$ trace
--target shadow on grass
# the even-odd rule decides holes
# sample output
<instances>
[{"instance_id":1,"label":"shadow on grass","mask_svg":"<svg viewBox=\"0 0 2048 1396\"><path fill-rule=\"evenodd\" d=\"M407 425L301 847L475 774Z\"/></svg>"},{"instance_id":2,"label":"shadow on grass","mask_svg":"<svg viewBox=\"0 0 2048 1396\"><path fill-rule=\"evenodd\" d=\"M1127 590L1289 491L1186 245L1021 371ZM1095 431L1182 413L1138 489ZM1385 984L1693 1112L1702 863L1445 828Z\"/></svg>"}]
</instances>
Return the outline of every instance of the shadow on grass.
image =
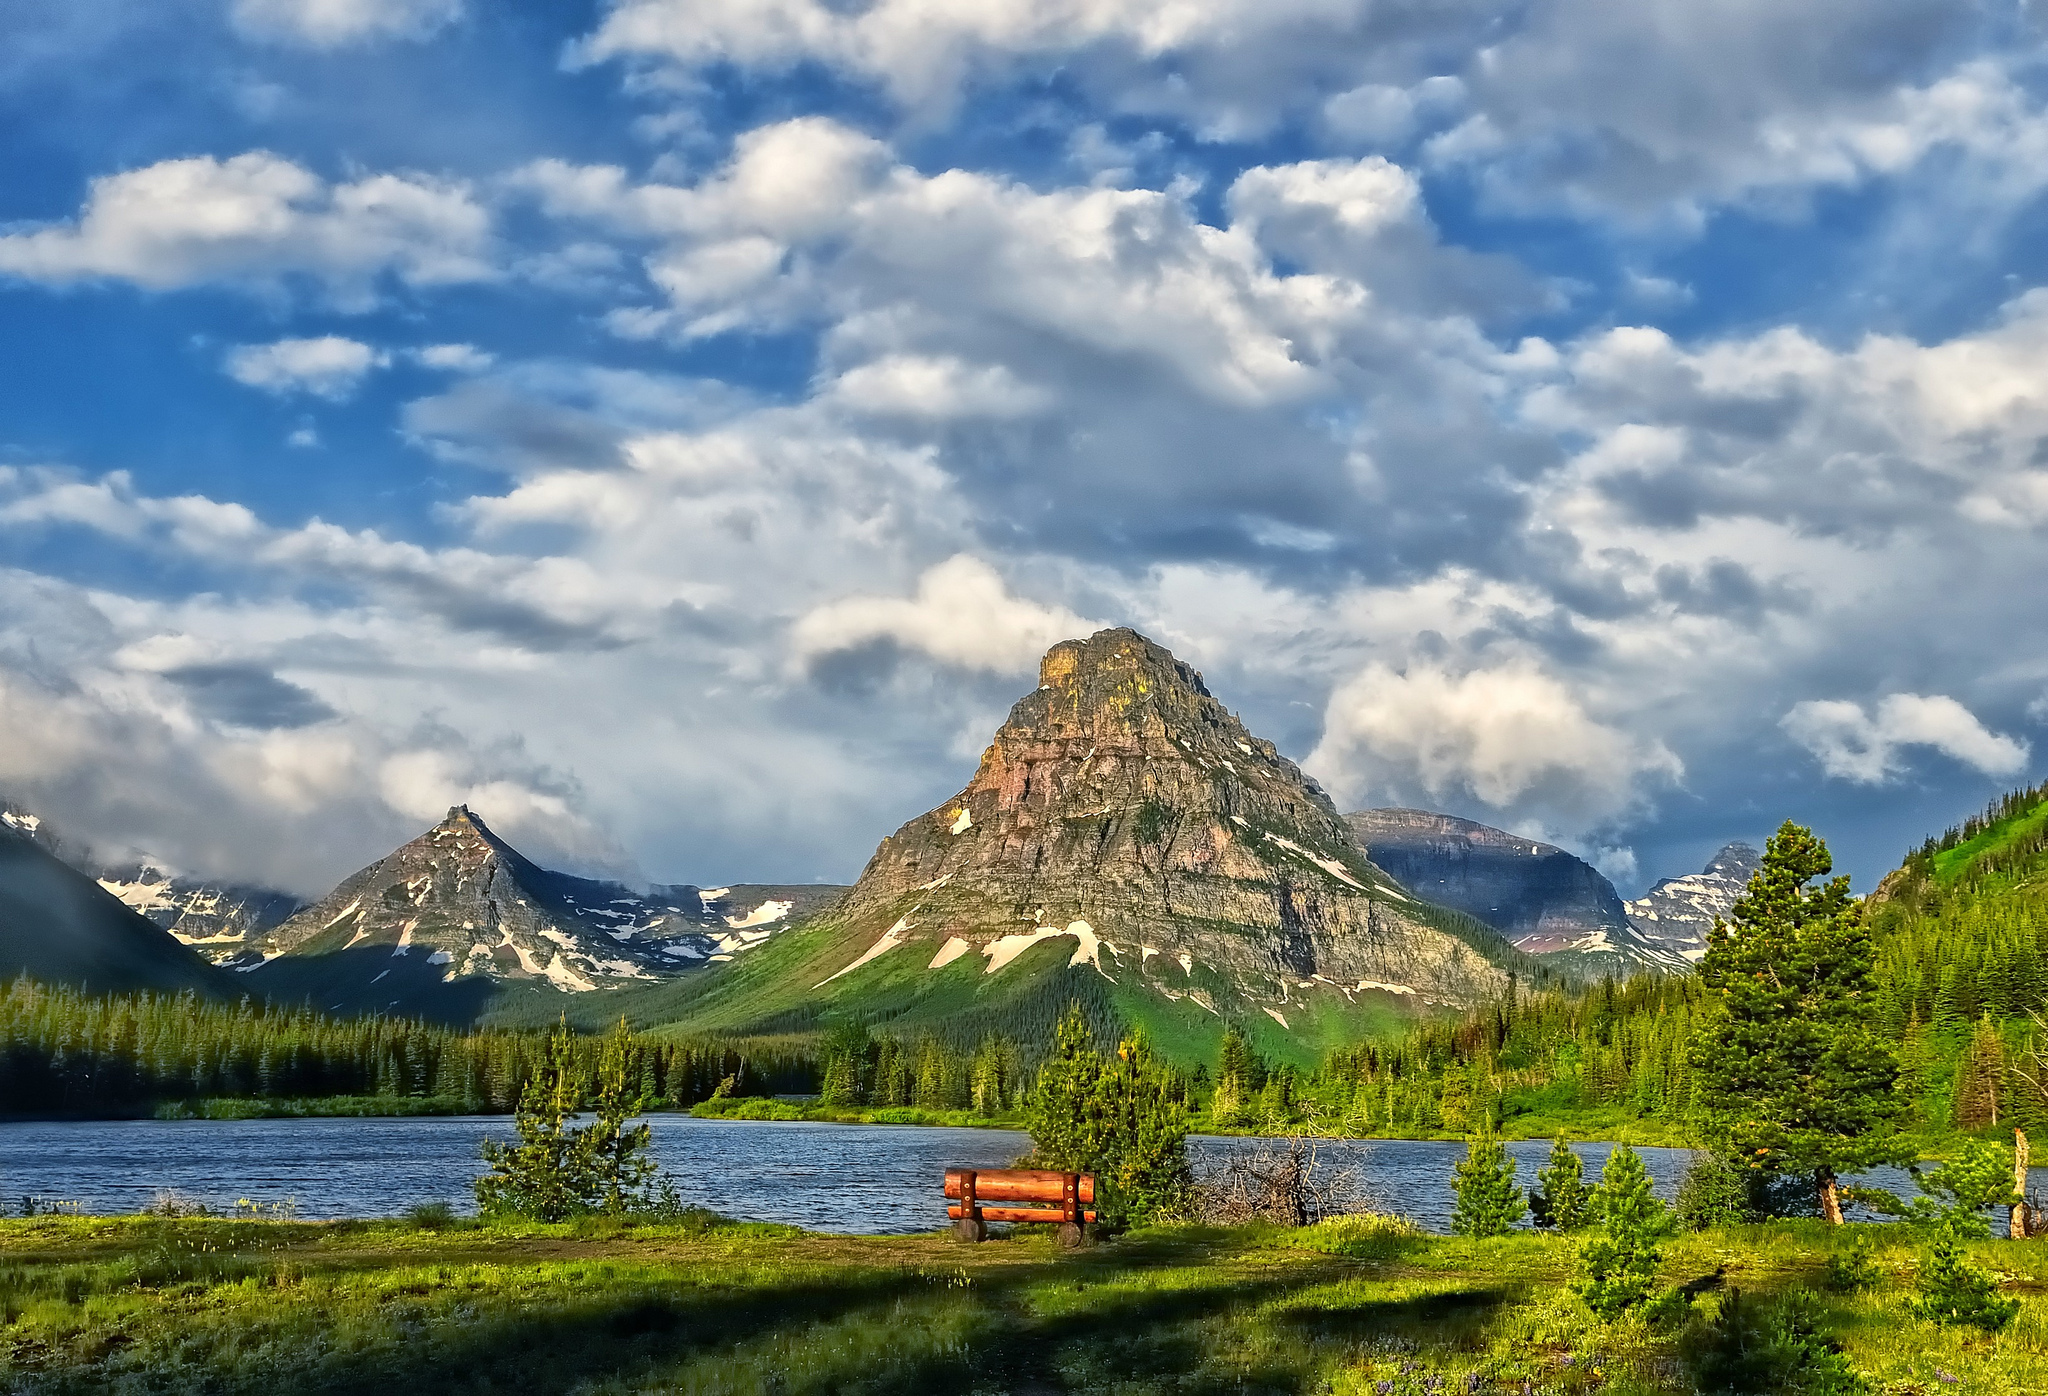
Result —
<instances>
[{"instance_id":1,"label":"shadow on grass","mask_svg":"<svg viewBox=\"0 0 2048 1396\"><path fill-rule=\"evenodd\" d=\"M1511 1298L1506 1289L1467 1289L1397 1300L1354 1299L1355 1264L1300 1252L1295 1263L1249 1271L1231 1263L1233 1249L1176 1238L1132 1238L1114 1247L977 1272L963 1284L951 1270L852 1270L777 1281L760 1277L758 1256L727 1286L702 1270L672 1282L650 1273L545 1281L538 1289L463 1289L459 1280L380 1298L374 1309L314 1310L318 1290L279 1289L232 1313L219 1313L212 1296L194 1296L209 1316L181 1331L176 1309L153 1315L150 1331L122 1333L85 1366L50 1365L10 1389L57 1396L113 1390L349 1396L539 1396L595 1389L761 1391L791 1396L988 1393L1040 1396L1105 1388L1170 1390L1181 1396L1304 1391L1325 1356L1381 1333L1482 1326Z\"/></svg>"}]
</instances>

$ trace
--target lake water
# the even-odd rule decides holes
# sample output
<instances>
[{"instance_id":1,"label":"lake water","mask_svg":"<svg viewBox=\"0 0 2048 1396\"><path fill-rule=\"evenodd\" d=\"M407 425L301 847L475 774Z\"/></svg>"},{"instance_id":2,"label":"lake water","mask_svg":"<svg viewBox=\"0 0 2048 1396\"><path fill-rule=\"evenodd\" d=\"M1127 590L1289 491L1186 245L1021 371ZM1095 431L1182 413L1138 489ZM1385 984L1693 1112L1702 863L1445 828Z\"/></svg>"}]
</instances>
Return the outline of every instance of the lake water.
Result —
<instances>
[{"instance_id":1,"label":"lake water","mask_svg":"<svg viewBox=\"0 0 2048 1396\"><path fill-rule=\"evenodd\" d=\"M150 1205L159 1189L171 1189L220 1211L245 1198L268 1203L294 1197L300 1217L391 1216L422 1202L443 1201L468 1210L480 1138L512 1136L505 1117L0 1123L0 1210L16 1214L23 1196L63 1200L92 1213L132 1213ZM821 1230L880 1233L929 1230L945 1224L938 1183L946 1166L1003 1167L1029 1147L1025 1135L1004 1130L706 1120L662 1114L651 1118L655 1156L686 1199L735 1218L788 1223ZM1409 1215L1434 1232L1449 1229L1451 1170L1465 1148L1456 1142L1373 1141L1357 1146L1360 1173L1381 1207ZM1686 1150L1639 1149L1661 1196L1671 1200L1689 1157ZM1549 1148L1543 1140L1508 1144L1524 1187L1531 1186ZM1199 1137L1190 1143L1198 1169L1255 1141ZM1611 1146L1578 1146L1589 1178L1596 1178ZM1909 1196L1913 1190L1905 1174L1885 1169L1870 1180Z\"/></svg>"}]
</instances>

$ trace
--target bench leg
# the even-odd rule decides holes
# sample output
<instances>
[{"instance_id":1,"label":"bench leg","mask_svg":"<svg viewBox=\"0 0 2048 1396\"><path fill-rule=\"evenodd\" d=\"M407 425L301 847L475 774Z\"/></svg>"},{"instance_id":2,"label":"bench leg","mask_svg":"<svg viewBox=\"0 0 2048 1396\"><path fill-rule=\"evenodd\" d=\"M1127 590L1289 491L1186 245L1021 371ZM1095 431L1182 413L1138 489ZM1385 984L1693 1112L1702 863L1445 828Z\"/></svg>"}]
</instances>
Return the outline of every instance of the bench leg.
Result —
<instances>
[{"instance_id":1,"label":"bench leg","mask_svg":"<svg viewBox=\"0 0 2048 1396\"><path fill-rule=\"evenodd\" d=\"M1064 1249L1078 1249L1086 1244L1086 1235L1082 1225L1074 1222L1064 1222L1057 1228L1057 1243Z\"/></svg>"},{"instance_id":2,"label":"bench leg","mask_svg":"<svg viewBox=\"0 0 2048 1396\"><path fill-rule=\"evenodd\" d=\"M952 1225L955 1238L964 1242L978 1243L987 1239L987 1227L985 1221L977 1217L957 1219Z\"/></svg>"}]
</instances>

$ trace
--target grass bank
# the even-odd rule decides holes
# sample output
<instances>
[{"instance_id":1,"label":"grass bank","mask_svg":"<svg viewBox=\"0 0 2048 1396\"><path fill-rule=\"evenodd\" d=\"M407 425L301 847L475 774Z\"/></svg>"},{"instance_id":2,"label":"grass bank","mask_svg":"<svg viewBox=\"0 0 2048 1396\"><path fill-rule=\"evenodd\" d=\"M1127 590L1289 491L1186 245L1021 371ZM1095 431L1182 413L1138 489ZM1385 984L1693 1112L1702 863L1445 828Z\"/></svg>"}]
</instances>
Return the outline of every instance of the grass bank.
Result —
<instances>
[{"instance_id":1,"label":"grass bank","mask_svg":"<svg viewBox=\"0 0 2048 1396\"><path fill-rule=\"evenodd\" d=\"M1808 1223L1711 1233L1675 1240L1663 1277L1695 1293L1686 1312L1661 1329L1595 1323L1567 1292L1571 1243L1529 1233L1487 1242L1428 1237L1350 1223L1298 1230L1159 1229L1066 1255L1041 1234L964 1247L940 1235L873 1238L817 1235L762 1225L497 1227L49 1217L0 1224L0 1389L31 1396L94 1392L375 1394L623 1393L1179 1393L1330 1393L1417 1396L1455 1392L1688 1393L1694 1359L1729 1286L1757 1295L1819 1284L1836 1237ZM1825 1322L1877 1391L2018 1393L2048 1389L2048 1245L1985 1241L1977 1258L2005 1272L2025 1311L1998 1339L1934 1327L1909 1312L1914 1240L1896 1229L1870 1229L1884 1283L1876 1292L1823 1298Z\"/></svg>"}]
</instances>

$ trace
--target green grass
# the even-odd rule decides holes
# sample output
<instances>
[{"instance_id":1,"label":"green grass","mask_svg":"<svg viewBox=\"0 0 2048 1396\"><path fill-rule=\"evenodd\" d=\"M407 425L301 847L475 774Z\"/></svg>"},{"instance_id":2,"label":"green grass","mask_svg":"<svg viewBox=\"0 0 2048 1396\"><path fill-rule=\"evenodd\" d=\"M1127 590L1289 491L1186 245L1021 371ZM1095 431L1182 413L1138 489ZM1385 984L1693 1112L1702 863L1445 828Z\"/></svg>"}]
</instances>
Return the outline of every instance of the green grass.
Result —
<instances>
[{"instance_id":1,"label":"green grass","mask_svg":"<svg viewBox=\"0 0 2048 1396\"><path fill-rule=\"evenodd\" d=\"M1994 822L1970 839L1933 855L1934 880L1945 885L1954 882L1980 861L2048 827L2048 800L2030 809Z\"/></svg>"},{"instance_id":2,"label":"green grass","mask_svg":"<svg viewBox=\"0 0 2048 1396\"><path fill-rule=\"evenodd\" d=\"M1693 1294L1664 1326L1596 1323L1569 1294L1572 1243L1530 1233L1488 1241L1426 1237L1396 1223L1348 1219L1307 1230L1174 1228L1141 1233L1070 1255L1039 1234L966 1247L939 1235L879 1238L824 1236L765 1226L626 1227L617 1225L413 1228L398 1224L60 1218L0 1222L0 1388L12 1393L393 1393L703 1393L1177 1393L1658 1392L1690 1391L1688 1357L1730 1285L1756 1295L1819 1284L1836 1235L1809 1223L1711 1233L1674 1240L1663 1278ZM1883 1282L1875 1292L1825 1298L1828 1325L1879 1391L2023 1393L2048 1390L2048 1245L1985 1241L1974 1248L2024 1300L2021 1318L1997 1339L1932 1327L1909 1313L1914 1239L1889 1227L1871 1232Z\"/></svg>"}]
</instances>

